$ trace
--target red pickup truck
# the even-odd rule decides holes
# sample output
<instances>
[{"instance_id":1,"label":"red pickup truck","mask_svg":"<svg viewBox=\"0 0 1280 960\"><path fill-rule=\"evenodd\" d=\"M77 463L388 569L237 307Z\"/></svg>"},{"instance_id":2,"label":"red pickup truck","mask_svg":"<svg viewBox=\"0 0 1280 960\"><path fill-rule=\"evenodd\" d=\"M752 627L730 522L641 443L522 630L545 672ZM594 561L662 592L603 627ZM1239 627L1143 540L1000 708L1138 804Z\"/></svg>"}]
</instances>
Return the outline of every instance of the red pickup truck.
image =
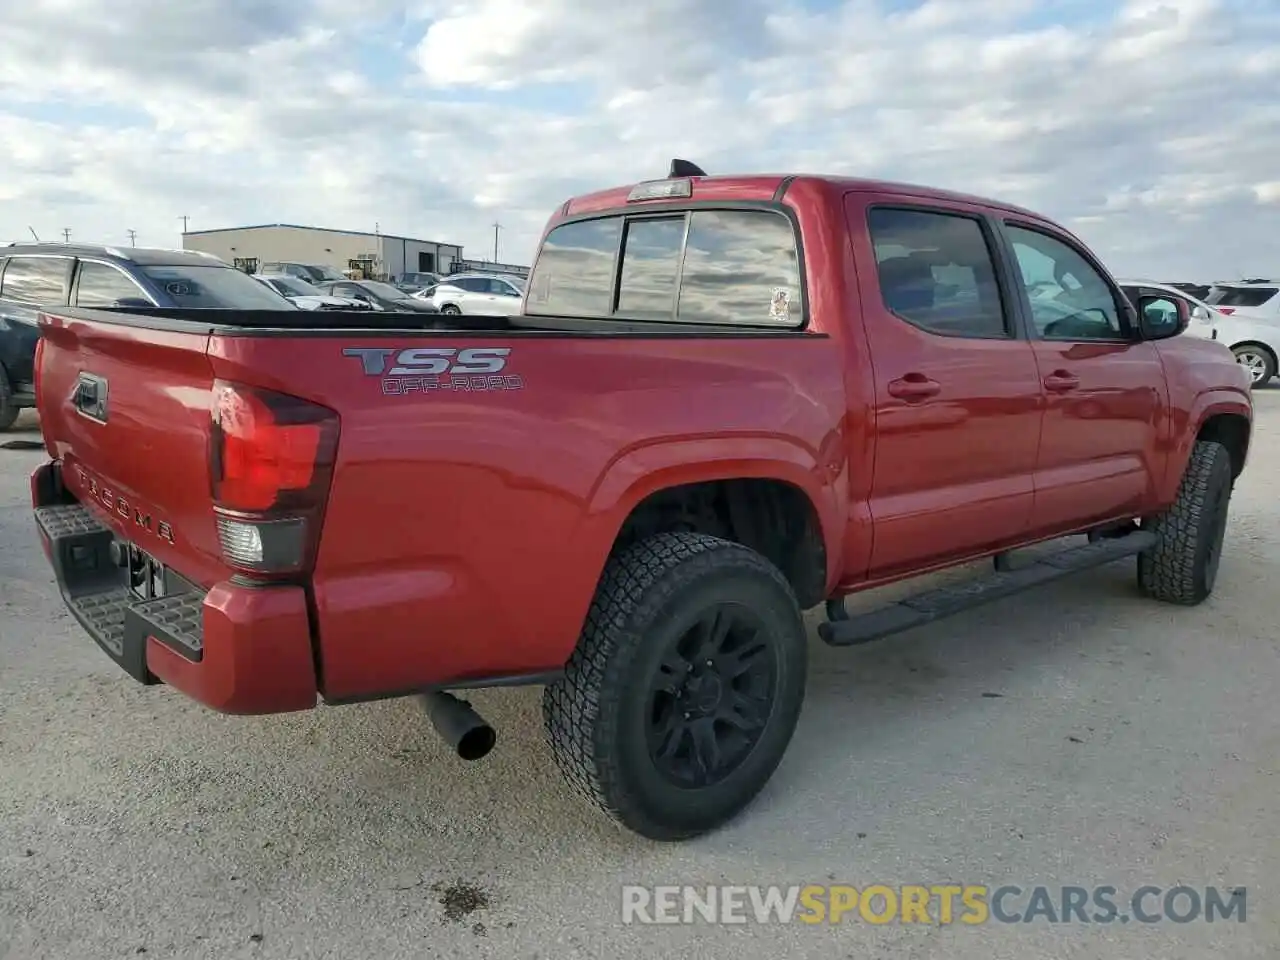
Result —
<instances>
[{"instance_id":1,"label":"red pickup truck","mask_svg":"<svg viewBox=\"0 0 1280 960\"><path fill-rule=\"evenodd\" d=\"M570 199L552 215L529 278L522 315L505 318L302 312L59 310L42 315L36 393L49 458L30 479L36 524L66 603L92 638L138 682L167 684L218 711L253 715L407 695L422 696L437 728L461 757L478 758L494 746L494 731L452 690L542 684L546 731L558 766L583 795L628 829L657 840L693 837L737 815L770 778L794 733L806 685L807 637L801 611L826 604L821 641L845 646L886 636L1088 567L1136 557L1137 589L1161 601L1196 605L1213 591L1233 484L1245 465L1253 414L1248 377L1223 345L1185 335L1187 304L1154 294L1131 303L1098 259L1072 234L1044 217L1005 203L915 186L825 176L713 176L677 160L668 177ZM992 568L971 583L930 589L855 617L842 604L850 593L986 557ZM1072 536L1054 548L1014 555L1018 547Z\"/></svg>"}]
</instances>

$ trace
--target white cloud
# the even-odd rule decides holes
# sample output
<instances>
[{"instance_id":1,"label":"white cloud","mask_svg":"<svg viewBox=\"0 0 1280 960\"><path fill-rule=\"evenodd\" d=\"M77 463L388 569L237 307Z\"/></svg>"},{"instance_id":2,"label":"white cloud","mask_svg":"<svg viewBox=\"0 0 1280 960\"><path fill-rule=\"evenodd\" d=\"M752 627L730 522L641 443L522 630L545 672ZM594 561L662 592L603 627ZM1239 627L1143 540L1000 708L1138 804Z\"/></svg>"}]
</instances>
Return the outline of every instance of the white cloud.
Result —
<instances>
[{"instance_id":1,"label":"white cloud","mask_svg":"<svg viewBox=\"0 0 1280 960\"><path fill-rule=\"evenodd\" d=\"M141 242L173 244L184 213L194 228L279 220L394 232L462 242L475 257L491 251L493 220L503 222L502 257L528 262L547 215L570 195L661 174L672 155L692 158L714 172L803 171L884 177L982 193L1030 206L1072 224L1118 272L1191 278L1275 272L1276 157L1280 155L1280 10L1272 0L936 0L908 5L851 0L819 9L800 0L657 0L619 8L577 0L431 0L366 2L357 18L339 0L183 0L50 0L7 20L0 69L0 242L25 235L28 224L50 237L69 227L77 239L119 243L134 228Z\"/></svg>"}]
</instances>

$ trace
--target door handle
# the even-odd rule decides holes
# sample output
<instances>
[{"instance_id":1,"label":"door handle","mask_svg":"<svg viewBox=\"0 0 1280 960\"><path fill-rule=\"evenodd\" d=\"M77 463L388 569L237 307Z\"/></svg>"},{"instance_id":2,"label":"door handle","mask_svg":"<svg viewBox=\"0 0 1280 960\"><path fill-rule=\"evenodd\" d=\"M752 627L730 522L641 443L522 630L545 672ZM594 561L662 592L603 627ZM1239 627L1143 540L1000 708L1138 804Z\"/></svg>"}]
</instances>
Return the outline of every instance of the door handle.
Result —
<instances>
[{"instance_id":1,"label":"door handle","mask_svg":"<svg viewBox=\"0 0 1280 960\"><path fill-rule=\"evenodd\" d=\"M908 373L903 377L889 382L888 387L889 394L897 398L908 400L919 400L933 396L940 392L941 384L919 373Z\"/></svg>"},{"instance_id":2,"label":"door handle","mask_svg":"<svg viewBox=\"0 0 1280 960\"><path fill-rule=\"evenodd\" d=\"M1078 388L1080 383L1079 378L1065 370L1058 370L1044 378L1043 382L1046 389L1056 392L1066 392Z\"/></svg>"}]
</instances>

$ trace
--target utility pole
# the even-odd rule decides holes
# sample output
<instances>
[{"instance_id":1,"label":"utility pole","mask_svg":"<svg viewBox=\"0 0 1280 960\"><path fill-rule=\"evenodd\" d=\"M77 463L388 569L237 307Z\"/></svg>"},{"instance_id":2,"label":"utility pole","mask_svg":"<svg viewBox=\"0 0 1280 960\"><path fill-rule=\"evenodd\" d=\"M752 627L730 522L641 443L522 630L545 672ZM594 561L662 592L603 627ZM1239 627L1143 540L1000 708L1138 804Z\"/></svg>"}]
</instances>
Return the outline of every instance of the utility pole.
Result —
<instances>
[{"instance_id":1,"label":"utility pole","mask_svg":"<svg viewBox=\"0 0 1280 960\"><path fill-rule=\"evenodd\" d=\"M130 229L126 231L129 236L131 246L136 246L136 230Z\"/></svg>"},{"instance_id":2,"label":"utility pole","mask_svg":"<svg viewBox=\"0 0 1280 960\"><path fill-rule=\"evenodd\" d=\"M499 260L498 253L499 230L503 228L500 223L496 222L492 225L494 229L494 253L493 260L496 266Z\"/></svg>"},{"instance_id":3,"label":"utility pole","mask_svg":"<svg viewBox=\"0 0 1280 960\"><path fill-rule=\"evenodd\" d=\"M188 231L188 227L189 215L183 215L178 218L182 221L183 225L183 234L185 235Z\"/></svg>"},{"instance_id":4,"label":"utility pole","mask_svg":"<svg viewBox=\"0 0 1280 960\"><path fill-rule=\"evenodd\" d=\"M64 243L69 243L71 233L70 228L63 228Z\"/></svg>"}]
</instances>

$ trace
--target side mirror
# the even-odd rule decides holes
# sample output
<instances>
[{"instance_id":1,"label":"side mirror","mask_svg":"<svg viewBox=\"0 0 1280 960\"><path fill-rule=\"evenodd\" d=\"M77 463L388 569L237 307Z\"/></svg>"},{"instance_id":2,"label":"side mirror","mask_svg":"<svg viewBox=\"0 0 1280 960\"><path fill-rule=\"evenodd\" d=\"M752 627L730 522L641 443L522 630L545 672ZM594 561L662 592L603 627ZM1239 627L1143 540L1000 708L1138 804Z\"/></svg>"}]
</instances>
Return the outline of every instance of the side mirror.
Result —
<instances>
[{"instance_id":1,"label":"side mirror","mask_svg":"<svg viewBox=\"0 0 1280 960\"><path fill-rule=\"evenodd\" d=\"M1177 298L1162 296L1147 296L1140 299L1138 311L1141 332L1143 340L1156 340L1172 338L1185 332L1191 320L1191 311L1187 301Z\"/></svg>"},{"instance_id":2,"label":"side mirror","mask_svg":"<svg viewBox=\"0 0 1280 960\"><path fill-rule=\"evenodd\" d=\"M1211 319L1210 311L1204 306L1196 305L1191 312L1191 320L1198 322L1209 322Z\"/></svg>"}]
</instances>

